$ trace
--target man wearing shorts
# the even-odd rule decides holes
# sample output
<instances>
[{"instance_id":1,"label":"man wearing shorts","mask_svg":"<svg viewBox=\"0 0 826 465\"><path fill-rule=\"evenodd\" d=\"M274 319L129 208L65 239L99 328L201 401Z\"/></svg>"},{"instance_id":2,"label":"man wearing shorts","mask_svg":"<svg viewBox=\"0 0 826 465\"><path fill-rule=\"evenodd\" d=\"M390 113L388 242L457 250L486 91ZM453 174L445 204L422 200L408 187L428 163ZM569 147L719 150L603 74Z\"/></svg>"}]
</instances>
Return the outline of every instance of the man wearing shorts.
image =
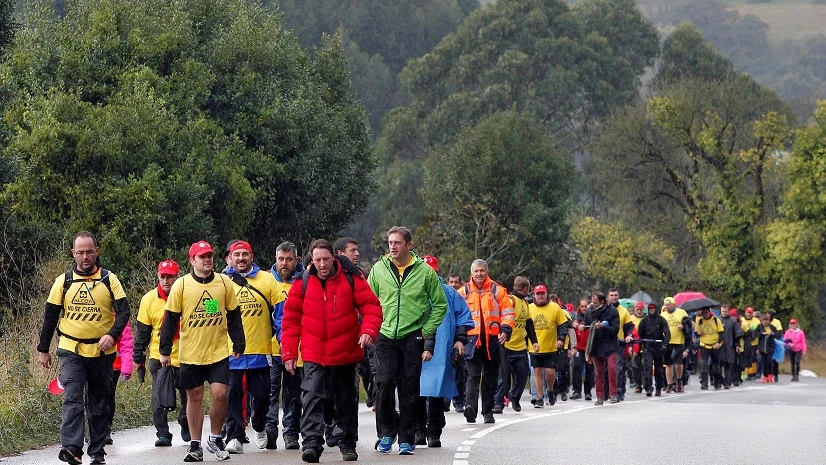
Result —
<instances>
[{"instance_id":1,"label":"man wearing shorts","mask_svg":"<svg viewBox=\"0 0 826 465\"><path fill-rule=\"evenodd\" d=\"M534 288L534 302L529 305L530 318L533 322L538 343L532 347L531 364L534 368L534 381L537 393L537 399L534 406L540 408L544 407L544 384L553 390L556 374L556 362L559 358L557 352L563 347L565 338L570 324L567 314L554 302L549 302L547 286L540 284ZM554 406L556 393L552 391L549 395L549 404Z\"/></svg>"},{"instance_id":2,"label":"man wearing shorts","mask_svg":"<svg viewBox=\"0 0 826 465\"><path fill-rule=\"evenodd\" d=\"M209 412L211 433L206 444L207 450L215 455L218 460L229 460L221 434L221 429L226 417L229 377L228 333L233 343L233 355L237 360L245 350L245 337L237 299L229 278L213 272L213 259L215 252L208 242L200 241L190 245L189 258L193 271L173 284L168 297L160 341L161 366L171 365L172 340L179 337L180 384L187 393L187 416L192 440L184 462L203 462L201 442L203 422L203 409L204 381L209 384L212 401Z\"/></svg>"},{"instance_id":3,"label":"man wearing shorts","mask_svg":"<svg viewBox=\"0 0 826 465\"><path fill-rule=\"evenodd\" d=\"M688 355L685 345L685 336L684 329L686 321L689 317L685 311L676 307L674 297L665 297L664 304L665 311L661 314L668 324L670 332L670 339L664 359L666 366L666 371L667 393L683 391L682 377L683 373L683 360ZM676 369L676 379L674 379L673 369Z\"/></svg>"}]
</instances>

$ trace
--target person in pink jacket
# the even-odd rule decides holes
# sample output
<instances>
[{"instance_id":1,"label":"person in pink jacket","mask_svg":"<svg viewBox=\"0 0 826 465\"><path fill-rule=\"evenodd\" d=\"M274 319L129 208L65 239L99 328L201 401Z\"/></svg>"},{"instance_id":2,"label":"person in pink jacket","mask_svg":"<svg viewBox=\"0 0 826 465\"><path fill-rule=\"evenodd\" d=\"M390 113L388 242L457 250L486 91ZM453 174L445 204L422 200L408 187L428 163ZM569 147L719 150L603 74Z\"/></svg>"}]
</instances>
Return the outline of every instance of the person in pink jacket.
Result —
<instances>
[{"instance_id":1,"label":"person in pink jacket","mask_svg":"<svg viewBox=\"0 0 826 465\"><path fill-rule=\"evenodd\" d=\"M127 324L124 329L120 338L117 343L117 348L116 357L113 363L113 372L112 376L114 389L113 387L109 401L109 424L111 433L111 424L113 420L115 411L115 396L117 383L119 379L125 381L131 377L133 372L133 365L132 361L134 345L133 340L133 335L131 329L131 324ZM106 440L105 444L110 445L113 443L111 435Z\"/></svg>"},{"instance_id":2,"label":"person in pink jacket","mask_svg":"<svg viewBox=\"0 0 826 465\"><path fill-rule=\"evenodd\" d=\"M792 318L789 323L789 328L784 335L784 340L787 350L788 348L791 367L792 381L795 382L799 381L801 355L807 353L807 347L805 333L798 326L798 321Z\"/></svg>"}]
</instances>

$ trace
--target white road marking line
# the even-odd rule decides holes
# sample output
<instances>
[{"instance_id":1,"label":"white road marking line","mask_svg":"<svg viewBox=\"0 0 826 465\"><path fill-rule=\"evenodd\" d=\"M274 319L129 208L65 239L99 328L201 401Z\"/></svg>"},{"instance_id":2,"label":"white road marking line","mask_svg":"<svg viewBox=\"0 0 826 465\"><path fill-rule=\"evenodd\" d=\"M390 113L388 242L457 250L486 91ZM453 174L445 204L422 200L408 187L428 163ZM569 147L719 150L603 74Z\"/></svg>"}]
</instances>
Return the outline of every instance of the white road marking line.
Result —
<instances>
[{"instance_id":1,"label":"white road marking line","mask_svg":"<svg viewBox=\"0 0 826 465\"><path fill-rule=\"evenodd\" d=\"M468 459L469 457L469 452L464 452L462 453L456 453L454 456L455 459Z\"/></svg>"},{"instance_id":2,"label":"white road marking line","mask_svg":"<svg viewBox=\"0 0 826 465\"><path fill-rule=\"evenodd\" d=\"M467 441L463 441L462 445L468 446L472 446L477 441L471 440L465 440Z\"/></svg>"},{"instance_id":3,"label":"white road marking line","mask_svg":"<svg viewBox=\"0 0 826 465\"><path fill-rule=\"evenodd\" d=\"M475 431L479 428L473 427L469 427L471 428L465 428L461 430L464 432L470 432Z\"/></svg>"},{"instance_id":4,"label":"white road marking line","mask_svg":"<svg viewBox=\"0 0 826 465\"><path fill-rule=\"evenodd\" d=\"M457 452L468 452L472 449L471 448L470 446L466 446L462 445L464 446L458 446L457 448Z\"/></svg>"},{"instance_id":5,"label":"white road marking line","mask_svg":"<svg viewBox=\"0 0 826 465\"><path fill-rule=\"evenodd\" d=\"M469 464L468 460L454 460L453 463L453 465L469 465Z\"/></svg>"}]
</instances>

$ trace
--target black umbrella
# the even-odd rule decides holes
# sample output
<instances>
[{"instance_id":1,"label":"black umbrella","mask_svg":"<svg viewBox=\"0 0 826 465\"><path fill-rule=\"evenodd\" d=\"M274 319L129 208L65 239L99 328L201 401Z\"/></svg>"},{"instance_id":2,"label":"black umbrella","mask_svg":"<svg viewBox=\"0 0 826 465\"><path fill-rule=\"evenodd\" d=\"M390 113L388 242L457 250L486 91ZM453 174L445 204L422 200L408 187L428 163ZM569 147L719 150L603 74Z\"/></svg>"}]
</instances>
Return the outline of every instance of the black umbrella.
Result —
<instances>
[{"instance_id":1,"label":"black umbrella","mask_svg":"<svg viewBox=\"0 0 826 465\"><path fill-rule=\"evenodd\" d=\"M706 298L700 298L696 299L692 299L684 302L679 307L688 312L697 310L705 308L710 308L720 306L720 303L710 299Z\"/></svg>"}]
</instances>

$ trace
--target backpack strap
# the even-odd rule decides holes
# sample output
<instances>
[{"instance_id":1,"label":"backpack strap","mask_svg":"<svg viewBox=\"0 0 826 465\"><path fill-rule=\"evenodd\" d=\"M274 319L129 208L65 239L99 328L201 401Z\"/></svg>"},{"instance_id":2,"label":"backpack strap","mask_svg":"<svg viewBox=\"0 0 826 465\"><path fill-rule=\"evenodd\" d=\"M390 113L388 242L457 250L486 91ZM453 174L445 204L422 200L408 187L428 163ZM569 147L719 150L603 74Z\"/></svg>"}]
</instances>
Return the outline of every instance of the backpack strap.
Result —
<instances>
[{"instance_id":1,"label":"backpack strap","mask_svg":"<svg viewBox=\"0 0 826 465\"><path fill-rule=\"evenodd\" d=\"M111 271L101 268L101 277L97 279L93 279L92 282L100 282L104 284L109 292L111 300L114 302L114 294L111 287L110 278ZM63 297L64 301L66 295L72 284L80 282L87 282L87 279L73 279L73 270L69 270L64 274Z\"/></svg>"}]
</instances>

